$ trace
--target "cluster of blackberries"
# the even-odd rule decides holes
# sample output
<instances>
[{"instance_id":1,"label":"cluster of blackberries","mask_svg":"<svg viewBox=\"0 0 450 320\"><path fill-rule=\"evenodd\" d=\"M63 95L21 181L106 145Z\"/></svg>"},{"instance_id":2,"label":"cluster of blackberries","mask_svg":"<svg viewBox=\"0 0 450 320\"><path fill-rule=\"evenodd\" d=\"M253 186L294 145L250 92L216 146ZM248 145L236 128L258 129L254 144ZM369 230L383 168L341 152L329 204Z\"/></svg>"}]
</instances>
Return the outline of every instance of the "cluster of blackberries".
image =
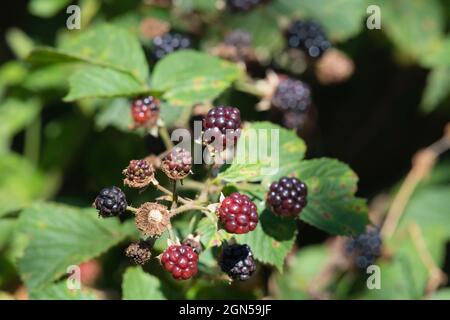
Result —
<instances>
[{"instance_id":1,"label":"cluster of blackberries","mask_svg":"<svg viewBox=\"0 0 450 320\"><path fill-rule=\"evenodd\" d=\"M313 58L317 58L321 56L327 49L331 47L331 44L327 38L326 34L322 27L317 23L313 21L305 21L297 20L292 23L289 27L286 32L286 38L288 47L300 49L306 53L309 57Z\"/></svg>"},{"instance_id":2,"label":"cluster of blackberries","mask_svg":"<svg viewBox=\"0 0 450 320\"><path fill-rule=\"evenodd\" d=\"M210 109L203 121L203 142L208 145L212 144L219 149L233 145L236 143L241 131L241 121L240 112L238 108L227 106L220 106Z\"/></svg>"},{"instance_id":3,"label":"cluster of blackberries","mask_svg":"<svg viewBox=\"0 0 450 320\"><path fill-rule=\"evenodd\" d=\"M159 36L153 38L150 51L152 60L157 61L169 54L176 51L187 49L192 47L192 39L188 35L177 32L172 31Z\"/></svg>"},{"instance_id":4,"label":"cluster of blackberries","mask_svg":"<svg viewBox=\"0 0 450 320\"><path fill-rule=\"evenodd\" d=\"M345 249L348 255L351 256L356 266L361 269L365 269L369 266L373 264L377 258L381 256L381 252L382 242L379 228L369 227L366 232L355 237L350 238L347 242Z\"/></svg>"},{"instance_id":5,"label":"cluster of blackberries","mask_svg":"<svg viewBox=\"0 0 450 320\"><path fill-rule=\"evenodd\" d=\"M280 180L271 184L267 196L267 203L274 214L284 217L297 217L307 204L307 185L294 177L282 177Z\"/></svg>"}]
</instances>

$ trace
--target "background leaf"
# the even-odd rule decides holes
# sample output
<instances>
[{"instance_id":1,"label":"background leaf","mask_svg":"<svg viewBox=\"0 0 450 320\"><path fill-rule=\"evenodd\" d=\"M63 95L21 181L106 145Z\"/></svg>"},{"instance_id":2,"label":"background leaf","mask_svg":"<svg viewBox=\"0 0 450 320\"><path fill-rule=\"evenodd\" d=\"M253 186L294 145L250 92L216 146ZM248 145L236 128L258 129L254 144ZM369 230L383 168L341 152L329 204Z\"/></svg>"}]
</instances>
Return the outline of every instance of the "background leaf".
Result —
<instances>
[{"instance_id":1,"label":"background leaf","mask_svg":"<svg viewBox=\"0 0 450 320\"><path fill-rule=\"evenodd\" d=\"M23 211L18 222L18 232L27 234L30 238L29 244L19 262L19 269L21 276L28 288L40 288L50 283L65 274L68 267L72 265L77 265L101 254L127 237L129 230L116 219L100 219L94 209L80 209L68 206L46 203L48 204L37 204Z\"/></svg>"},{"instance_id":2,"label":"background leaf","mask_svg":"<svg viewBox=\"0 0 450 320\"><path fill-rule=\"evenodd\" d=\"M92 293L83 289L79 290L72 290L68 289L66 281L62 281L55 284L53 284L43 289L31 290L29 293L29 298L33 300L96 300L96 296Z\"/></svg>"},{"instance_id":3,"label":"background leaf","mask_svg":"<svg viewBox=\"0 0 450 320\"><path fill-rule=\"evenodd\" d=\"M209 55L191 50L182 50L168 55L157 63L154 70L151 81L152 89L164 92L163 96L171 104L175 106L188 106L197 103L211 100L215 98L240 76L240 70L236 65Z\"/></svg>"},{"instance_id":4,"label":"background leaf","mask_svg":"<svg viewBox=\"0 0 450 320\"><path fill-rule=\"evenodd\" d=\"M122 287L124 300L164 300L165 298L161 290L161 285L159 279L149 274L144 272L140 267L129 267L126 271L123 277L123 282Z\"/></svg>"}]
</instances>

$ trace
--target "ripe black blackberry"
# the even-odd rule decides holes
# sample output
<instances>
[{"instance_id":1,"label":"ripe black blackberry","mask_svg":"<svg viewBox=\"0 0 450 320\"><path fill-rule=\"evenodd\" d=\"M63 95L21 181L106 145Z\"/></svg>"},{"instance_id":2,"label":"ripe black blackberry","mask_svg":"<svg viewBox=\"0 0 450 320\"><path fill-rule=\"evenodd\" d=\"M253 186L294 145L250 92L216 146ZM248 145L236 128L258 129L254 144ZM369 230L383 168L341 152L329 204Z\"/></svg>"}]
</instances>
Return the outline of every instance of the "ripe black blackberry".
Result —
<instances>
[{"instance_id":1,"label":"ripe black blackberry","mask_svg":"<svg viewBox=\"0 0 450 320\"><path fill-rule=\"evenodd\" d=\"M317 23L313 21L303 21L299 20L293 22L289 27L286 33L287 45L291 48L295 48L303 50L306 54L312 58L316 58L322 55L331 45L322 27Z\"/></svg>"},{"instance_id":2,"label":"ripe black blackberry","mask_svg":"<svg viewBox=\"0 0 450 320\"><path fill-rule=\"evenodd\" d=\"M246 245L232 244L234 245L225 246L223 249L219 264L223 272L227 273L232 279L242 281L248 280L253 273L255 272L256 268L256 264L253 257L253 254L249 246L245 244Z\"/></svg>"},{"instance_id":3,"label":"ripe black blackberry","mask_svg":"<svg viewBox=\"0 0 450 320\"><path fill-rule=\"evenodd\" d=\"M203 142L206 144L214 143L215 146L220 147L230 146L230 144L234 145L240 135L241 122L240 111L236 108L228 106L219 106L211 109L203 120L203 131L204 129Z\"/></svg>"},{"instance_id":4,"label":"ripe black blackberry","mask_svg":"<svg viewBox=\"0 0 450 320\"><path fill-rule=\"evenodd\" d=\"M277 87L271 101L272 105L281 110L287 112L295 112L299 114L305 113L311 104L311 91L309 86L302 81L290 78L288 78L281 81Z\"/></svg>"},{"instance_id":5,"label":"ripe black blackberry","mask_svg":"<svg viewBox=\"0 0 450 320\"><path fill-rule=\"evenodd\" d=\"M287 217L293 217L298 216L303 209L307 204L307 188L306 184L294 177L289 178L287 177L283 177L277 182L273 182L270 187L267 196L267 204L276 215Z\"/></svg>"},{"instance_id":6,"label":"ripe black blackberry","mask_svg":"<svg viewBox=\"0 0 450 320\"><path fill-rule=\"evenodd\" d=\"M99 211L99 215L104 218L109 217L116 216L121 214L126 211L127 205L126 197L120 188L113 186L102 189L99 194L96 198L94 202L95 208Z\"/></svg>"},{"instance_id":7,"label":"ripe black blackberry","mask_svg":"<svg viewBox=\"0 0 450 320\"><path fill-rule=\"evenodd\" d=\"M162 161L161 168L164 173L170 178L174 180L178 180L183 179L191 172L192 166L192 157L189 151L179 147L175 147L171 152L166 155Z\"/></svg>"},{"instance_id":8,"label":"ripe black blackberry","mask_svg":"<svg viewBox=\"0 0 450 320\"><path fill-rule=\"evenodd\" d=\"M142 240L138 242L130 244L125 251L126 256L132 259L135 263L139 265L143 265L149 261L151 257L151 245L145 241Z\"/></svg>"},{"instance_id":9,"label":"ripe black blackberry","mask_svg":"<svg viewBox=\"0 0 450 320\"><path fill-rule=\"evenodd\" d=\"M368 227L366 232L355 237L350 238L347 242L345 249L348 255L352 257L354 263L357 267L361 269L365 269L369 266L373 264L378 257L381 256L381 252L382 242L379 228Z\"/></svg>"},{"instance_id":10,"label":"ripe black blackberry","mask_svg":"<svg viewBox=\"0 0 450 320\"><path fill-rule=\"evenodd\" d=\"M227 0L227 6L231 11L238 12L244 12L249 11L253 9L259 5L270 1L268 0Z\"/></svg>"},{"instance_id":11,"label":"ripe black blackberry","mask_svg":"<svg viewBox=\"0 0 450 320\"><path fill-rule=\"evenodd\" d=\"M176 32L169 32L165 34L154 38L153 38L152 42L151 53L153 60L157 61L161 59L165 56L173 52L185 49L192 48L192 41L190 37L184 34Z\"/></svg>"}]
</instances>

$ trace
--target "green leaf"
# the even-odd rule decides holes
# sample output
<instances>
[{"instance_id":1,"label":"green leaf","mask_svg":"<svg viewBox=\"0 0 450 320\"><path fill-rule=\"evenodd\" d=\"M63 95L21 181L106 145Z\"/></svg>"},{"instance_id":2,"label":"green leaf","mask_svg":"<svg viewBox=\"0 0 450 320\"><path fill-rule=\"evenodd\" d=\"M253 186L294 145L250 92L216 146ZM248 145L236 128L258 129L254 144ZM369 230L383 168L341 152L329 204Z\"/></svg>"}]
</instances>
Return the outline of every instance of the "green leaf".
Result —
<instances>
[{"instance_id":1,"label":"green leaf","mask_svg":"<svg viewBox=\"0 0 450 320\"><path fill-rule=\"evenodd\" d=\"M212 247L216 246L220 246L223 240L227 240L231 239L232 235L227 233L222 229L219 230L217 220L213 220L207 217L205 217L200 220L196 229L196 234L200 235L200 240L206 250Z\"/></svg>"},{"instance_id":2,"label":"green leaf","mask_svg":"<svg viewBox=\"0 0 450 320\"><path fill-rule=\"evenodd\" d=\"M57 64L44 66L33 71L29 73L25 80L23 84L24 87L30 90L37 91L49 90L54 89L64 89L68 87L68 80L67 75L73 73L77 65L76 63L61 63Z\"/></svg>"},{"instance_id":3,"label":"green leaf","mask_svg":"<svg viewBox=\"0 0 450 320\"><path fill-rule=\"evenodd\" d=\"M322 25L331 39L337 41L343 41L357 34L361 29L363 25L363 20L366 15L366 11L368 4L366 0L335 0L331 1L327 0L280 0L273 3L273 6L285 15L292 17L301 17L316 20Z\"/></svg>"},{"instance_id":4,"label":"green leaf","mask_svg":"<svg viewBox=\"0 0 450 320\"><path fill-rule=\"evenodd\" d=\"M63 42L58 49L43 47L34 49L28 59L33 62L65 62L80 61L121 72L127 74L132 77L142 86L146 85L149 72L144 53L137 38L126 30L110 25L102 25L83 32L79 33Z\"/></svg>"},{"instance_id":5,"label":"green leaf","mask_svg":"<svg viewBox=\"0 0 450 320\"><path fill-rule=\"evenodd\" d=\"M211 100L215 98L228 87L230 86L233 81L239 77L241 73L239 68L235 65L231 63L206 54L190 50L183 50L168 55L156 64L151 81L152 89L164 92L163 97L171 104L175 106L188 106L197 103Z\"/></svg>"},{"instance_id":6,"label":"green leaf","mask_svg":"<svg viewBox=\"0 0 450 320\"><path fill-rule=\"evenodd\" d=\"M33 41L26 33L21 30L17 28L12 28L7 30L6 35L6 40L9 46L17 58L23 59L30 54L35 45Z\"/></svg>"},{"instance_id":7,"label":"green leaf","mask_svg":"<svg viewBox=\"0 0 450 320\"><path fill-rule=\"evenodd\" d=\"M6 247L7 247L11 239L12 233L13 235L13 230L16 224L16 220L14 219L0 219L0 252Z\"/></svg>"},{"instance_id":8,"label":"green leaf","mask_svg":"<svg viewBox=\"0 0 450 320\"><path fill-rule=\"evenodd\" d=\"M24 255L18 262L19 273L29 289L40 288L54 281L66 273L68 266L76 265L98 256L127 237L129 230L116 219L100 219L94 209L80 209L68 206L50 203L42 203L34 205L23 211L19 219L17 232L29 236L29 244L25 251Z\"/></svg>"},{"instance_id":9,"label":"green leaf","mask_svg":"<svg viewBox=\"0 0 450 320\"><path fill-rule=\"evenodd\" d=\"M379 0L377 4L381 6L382 22L382 28L397 47L405 54L419 60L429 55L440 43L442 39L445 24L442 7L439 1L435 0Z\"/></svg>"},{"instance_id":10,"label":"green leaf","mask_svg":"<svg viewBox=\"0 0 450 320\"><path fill-rule=\"evenodd\" d=\"M450 188L446 186L433 186L417 191L410 200L403 214L400 222L400 226L407 225L413 221L422 227L436 228L440 226L446 226L450 225L450 215L448 209L450 205ZM450 231L447 227L446 237L450 238Z\"/></svg>"},{"instance_id":11,"label":"green leaf","mask_svg":"<svg viewBox=\"0 0 450 320\"><path fill-rule=\"evenodd\" d=\"M251 36L252 45L261 56L267 56L272 52L276 52L284 47L284 39L282 35L280 27L276 22L277 20L276 11L270 10L270 6L263 6L245 14L246 15L228 14L224 20L231 30L237 29L247 31ZM267 21L273 21L273 23L267 23Z\"/></svg>"},{"instance_id":12,"label":"green leaf","mask_svg":"<svg viewBox=\"0 0 450 320\"><path fill-rule=\"evenodd\" d=\"M265 205L264 201L256 201L259 213L259 222L256 229L253 231L243 235L237 235L236 238L239 243L248 244L251 248L255 258L261 262L275 266L281 273L283 269L284 259L291 250L296 238L296 225L295 220L278 217L273 214L268 210L264 210Z\"/></svg>"},{"instance_id":13,"label":"green leaf","mask_svg":"<svg viewBox=\"0 0 450 320\"><path fill-rule=\"evenodd\" d=\"M236 154L231 165L225 168L218 176L219 179L229 182L252 181L259 181L264 180L266 183L277 179L292 172L297 168L304 156L306 147L302 139L299 138L293 130L288 130L269 122L253 122L242 130L242 134L237 143Z\"/></svg>"},{"instance_id":14,"label":"green leaf","mask_svg":"<svg viewBox=\"0 0 450 320\"><path fill-rule=\"evenodd\" d=\"M287 270L282 274L277 273L274 278L275 290L276 295L272 298L281 299L312 299L308 292L315 283L314 283L320 273L326 265L330 253L326 246L320 245L315 245L304 248L295 254L287 263Z\"/></svg>"},{"instance_id":15,"label":"green leaf","mask_svg":"<svg viewBox=\"0 0 450 320\"><path fill-rule=\"evenodd\" d=\"M432 294L430 298L429 296L429 300L450 300L450 289L441 289Z\"/></svg>"},{"instance_id":16,"label":"green leaf","mask_svg":"<svg viewBox=\"0 0 450 320\"><path fill-rule=\"evenodd\" d=\"M0 88L7 86L12 86L20 84L26 76L28 71L24 64L19 61L12 60L4 64L0 67Z\"/></svg>"},{"instance_id":17,"label":"green leaf","mask_svg":"<svg viewBox=\"0 0 450 320\"><path fill-rule=\"evenodd\" d=\"M72 290L68 289L66 281L62 281L42 289L30 290L29 295L30 300L96 300L96 296L92 293L83 289L79 290Z\"/></svg>"},{"instance_id":18,"label":"green leaf","mask_svg":"<svg viewBox=\"0 0 450 320\"><path fill-rule=\"evenodd\" d=\"M28 4L28 9L30 13L36 16L44 18L48 18L53 16L57 14L61 10L69 5L71 1L69 0L31 0Z\"/></svg>"},{"instance_id":19,"label":"green leaf","mask_svg":"<svg viewBox=\"0 0 450 320\"><path fill-rule=\"evenodd\" d=\"M358 178L355 173L345 164L333 159L322 158L320 159L308 160L302 161L296 173L299 178L307 184L308 188L308 204L301 214L299 218L310 224L325 231L335 234L344 235L355 235L365 231L365 226L369 223L368 216L368 210L365 200L353 196L356 191Z\"/></svg>"},{"instance_id":20,"label":"green leaf","mask_svg":"<svg viewBox=\"0 0 450 320\"><path fill-rule=\"evenodd\" d=\"M430 112L434 110L448 97L450 90L450 66L448 67L441 67L433 69L429 75L428 75L426 87L423 94L421 105L422 109L426 112Z\"/></svg>"},{"instance_id":21,"label":"green leaf","mask_svg":"<svg viewBox=\"0 0 450 320\"><path fill-rule=\"evenodd\" d=\"M85 98L106 98L120 96L135 96L146 93L148 90L140 85L133 77L126 73L116 71L116 70L94 66L86 66L73 74L70 78L69 82L70 86L70 90L68 94L64 99L66 101L72 101Z\"/></svg>"},{"instance_id":22,"label":"green leaf","mask_svg":"<svg viewBox=\"0 0 450 320\"><path fill-rule=\"evenodd\" d=\"M450 37L447 37L440 42L433 51L428 54L422 58L422 64L427 67L433 68L450 67Z\"/></svg>"},{"instance_id":23,"label":"green leaf","mask_svg":"<svg viewBox=\"0 0 450 320\"><path fill-rule=\"evenodd\" d=\"M122 289L123 293L123 300L164 300L165 298L161 290L161 284L159 279L149 274L144 272L140 267L129 267L126 271L123 277Z\"/></svg>"},{"instance_id":24,"label":"green leaf","mask_svg":"<svg viewBox=\"0 0 450 320\"><path fill-rule=\"evenodd\" d=\"M11 138L26 127L39 113L41 109L39 101L34 99L24 100L19 100L15 98L9 98L0 104L0 145L8 143Z\"/></svg>"},{"instance_id":25,"label":"green leaf","mask_svg":"<svg viewBox=\"0 0 450 320\"><path fill-rule=\"evenodd\" d=\"M37 169L25 159L13 153L9 153L0 155L0 216L12 211L20 209L28 205L33 201L47 196L48 192L48 183L43 173Z\"/></svg>"}]
</instances>

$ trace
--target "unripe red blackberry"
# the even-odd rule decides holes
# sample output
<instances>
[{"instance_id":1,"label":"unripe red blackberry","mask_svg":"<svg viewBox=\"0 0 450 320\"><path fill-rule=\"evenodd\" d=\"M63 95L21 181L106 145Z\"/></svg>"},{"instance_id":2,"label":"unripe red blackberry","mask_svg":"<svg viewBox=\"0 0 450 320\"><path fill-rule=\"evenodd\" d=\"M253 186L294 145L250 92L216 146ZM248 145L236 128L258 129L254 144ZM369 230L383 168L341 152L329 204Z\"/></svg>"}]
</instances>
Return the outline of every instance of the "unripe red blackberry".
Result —
<instances>
[{"instance_id":1,"label":"unripe red blackberry","mask_svg":"<svg viewBox=\"0 0 450 320\"><path fill-rule=\"evenodd\" d=\"M204 129L203 142L206 144L213 144L220 148L227 146L234 145L241 133L241 118L239 109L229 106L219 106L211 109L203 120L203 131Z\"/></svg>"},{"instance_id":2,"label":"unripe red blackberry","mask_svg":"<svg viewBox=\"0 0 450 320\"><path fill-rule=\"evenodd\" d=\"M249 246L245 245L234 244L229 246L225 246L223 249L219 264L223 272L227 273L232 279L242 281L248 280L253 273L255 272L256 268L256 264L253 258L253 254Z\"/></svg>"},{"instance_id":3,"label":"unripe red blackberry","mask_svg":"<svg viewBox=\"0 0 450 320\"><path fill-rule=\"evenodd\" d=\"M308 108L311 104L311 92L309 86L301 81L294 79L288 78L281 81L277 87L271 101L273 106L283 111L295 112L301 114L306 112Z\"/></svg>"},{"instance_id":4,"label":"unripe red blackberry","mask_svg":"<svg viewBox=\"0 0 450 320\"><path fill-rule=\"evenodd\" d=\"M105 218L115 216L122 214L126 210L127 206L126 196L125 195L120 188L113 186L106 188L102 189L99 194L96 198L93 204L98 211L100 216Z\"/></svg>"},{"instance_id":5,"label":"unripe red blackberry","mask_svg":"<svg viewBox=\"0 0 450 320\"><path fill-rule=\"evenodd\" d=\"M190 37L184 34L176 32L168 32L163 35L153 38L152 43L151 53L153 61L158 61L167 55L173 52L185 49L192 48L192 41Z\"/></svg>"},{"instance_id":6,"label":"unripe red blackberry","mask_svg":"<svg viewBox=\"0 0 450 320\"><path fill-rule=\"evenodd\" d=\"M237 192L236 191L222 201L218 209L219 218L225 229L228 233L243 234L252 231L256 228L259 219L256 206L247 195L244 195Z\"/></svg>"},{"instance_id":7,"label":"unripe red blackberry","mask_svg":"<svg viewBox=\"0 0 450 320\"><path fill-rule=\"evenodd\" d=\"M161 257L161 262L164 266L166 270L170 272L175 279L181 280L185 280L190 278L196 275L198 271L198 256L191 247L184 245L173 245L164 251Z\"/></svg>"},{"instance_id":8,"label":"unripe red blackberry","mask_svg":"<svg viewBox=\"0 0 450 320\"><path fill-rule=\"evenodd\" d=\"M130 244L125 251L126 256L132 259L135 263L139 265L143 265L149 261L151 257L151 248L150 244L145 241L138 241L140 242Z\"/></svg>"},{"instance_id":9,"label":"unripe red blackberry","mask_svg":"<svg viewBox=\"0 0 450 320\"><path fill-rule=\"evenodd\" d=\"M287 177L283 177L277 182L273 182L270 187L267 196L267 204L276 215L287 217L297 217L307 204L307 185L294 177L289 178Z\"/></svg>"},{"instance_id":10,"label":"unripe red blackberry","mask_svg":"<svg viewBox=\"0 0 450 320\"><path fill-rule=\"evenodd\" d=\"M143 159L144 160L131 160L127 168L123 170L123 174L125 175L124 184L133 188L141 188L145 187L154 180L154 171L153 167L147 160Z\"/></svg>"},{"instance_id":11,"label":"unripe red blackberry","mask_svg":"<svg viewBox=\"0 0 450 320\"><path fill-rule=\"evenodd\" d=\"M147 97L142 97L135 99L132 103L131 108L131 112L132 118L136 127L145 127L150 128L155 126L159 117L160 113L160 103L158 99L152 96L145 96Z\"/></svg>"},{"instance_id":12,"label":"unripe red blackberry","mask_svg":"<svg viewBox=\"0 0 450 320\"><path fill-rule=\"evenodd\" d=\"M178 180L183 179L188 176L191 171L192 167L192 157L189 151L179 147L175 147L163 158L161 166L161 170L170 178L174 180Z\"/></svg>"},{"instance_id":13,"label":"unripe red blackberry","mask_svg":"<svg viewBox=\"0 0 450 320\"><path fill-rule=\"evenodd\" d=\"M287 43L289 48L297 48L303 50L306 54L312 58L316 58L322 55L327 49L331 47L331 43L327 39L325 32L319 24L315 22L311 21L299 21L295 21L291 24L286 32Z\"/></svg>"}]
</instances>

